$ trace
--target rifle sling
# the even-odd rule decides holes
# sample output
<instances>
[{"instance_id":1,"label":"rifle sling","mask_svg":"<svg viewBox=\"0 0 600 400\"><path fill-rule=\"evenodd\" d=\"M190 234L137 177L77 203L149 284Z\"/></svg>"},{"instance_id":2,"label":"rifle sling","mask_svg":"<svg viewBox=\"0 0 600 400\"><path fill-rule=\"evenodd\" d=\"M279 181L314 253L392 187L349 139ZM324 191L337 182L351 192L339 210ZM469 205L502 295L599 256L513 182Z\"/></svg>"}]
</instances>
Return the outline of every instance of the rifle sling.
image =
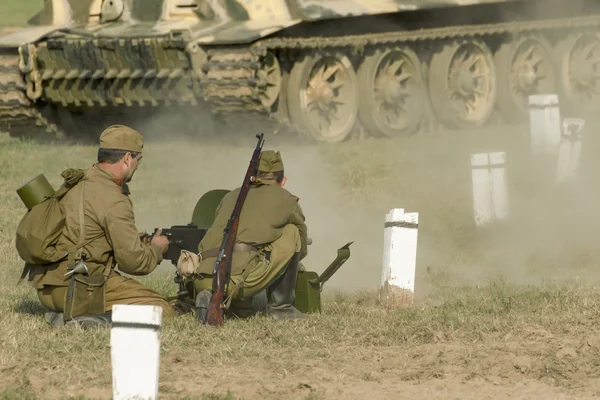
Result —
<instances>
[{"instance_id":1,"label":"rifle sling","mask_svg":"<svg viewBox=\"0 0 600 400\"><path fill-rule=\"evenodd\" d=\"M236 243L233 248L233 252L248 251L254 252L258 252L257 248L251 245L243 243ZM208 258L217 257L219 253L220 249L221 248L212 248L214 249L207 250L200 253L199 254L202 260Z\"/></svg>"}]
</instances>

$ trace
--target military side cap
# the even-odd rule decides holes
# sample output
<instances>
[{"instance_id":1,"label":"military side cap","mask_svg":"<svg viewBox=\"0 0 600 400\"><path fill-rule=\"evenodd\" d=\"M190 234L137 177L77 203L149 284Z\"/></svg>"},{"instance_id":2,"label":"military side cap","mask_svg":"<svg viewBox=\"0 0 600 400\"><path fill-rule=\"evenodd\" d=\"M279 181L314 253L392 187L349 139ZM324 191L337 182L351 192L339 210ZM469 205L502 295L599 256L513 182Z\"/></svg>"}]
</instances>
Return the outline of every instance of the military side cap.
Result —
<instances>
[{"instance_id":1,"label":"military side cap","mask_svg":"<svg viewBox=\"0 0 600 400\"><path fill-rule=\"evenodd\" d=\"M258 169L263 172L276 172L284 170L283 162L281 157L279 151L267 150L261 153Z\"/></svg>"},{"instance_id":2,"label":"military side cap","mask_svg":"<svg viewBox=\"0 0 600 400\"><path fill-rule=\"evenodd\" d=\"M142 152L143 146L143 138L140 133L133 129L123 125L112 125L103 131L100 137L100 148L112 149L116 149L135 152Z\"/></svg>"}]
</instances>

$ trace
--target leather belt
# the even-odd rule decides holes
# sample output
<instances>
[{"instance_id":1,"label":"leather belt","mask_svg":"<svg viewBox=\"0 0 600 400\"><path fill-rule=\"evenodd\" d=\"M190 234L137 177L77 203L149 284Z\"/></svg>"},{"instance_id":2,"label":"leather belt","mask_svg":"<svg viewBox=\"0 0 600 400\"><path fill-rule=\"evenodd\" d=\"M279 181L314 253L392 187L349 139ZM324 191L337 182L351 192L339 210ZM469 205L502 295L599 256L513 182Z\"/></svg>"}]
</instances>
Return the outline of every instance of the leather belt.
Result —
<instances>
[{"instance_id":1,"label":"leather belt","mask_svg":"<svg viewBox=\"0 0 600 400\"><path fill-rule=\"evenodd\" d=\"M243 243L236 243L233 248L233 252L248 251L254 252L258 252L257 248L251 245ZM214 257L217 257L219 253L220 248L213 248L213 249L202 251L204 252L198 253L202 260L203 259Z\"/></svg>"}]
</instances>

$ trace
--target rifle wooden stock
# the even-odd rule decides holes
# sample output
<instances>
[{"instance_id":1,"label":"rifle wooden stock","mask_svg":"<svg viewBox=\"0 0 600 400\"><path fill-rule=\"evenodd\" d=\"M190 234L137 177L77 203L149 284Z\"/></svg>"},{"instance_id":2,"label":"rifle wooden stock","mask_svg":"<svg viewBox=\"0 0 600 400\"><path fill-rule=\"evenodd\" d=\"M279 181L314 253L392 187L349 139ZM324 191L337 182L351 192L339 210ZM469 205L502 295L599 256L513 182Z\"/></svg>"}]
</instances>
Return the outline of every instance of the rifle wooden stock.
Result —
<instances>
[{"instance_id":1,"label":"rifle wooden stock","mask_svg":"<svg viewBox=\"0 0 600 400\"><path fill-rule=\"evenodd\" d=\"M256 135L258 142L253 154L232 213L224 231L224 235L217 258L214 265L213 272L213 280L212 293L208 309L206 322L202 322L212 326L221 326L223 321L223 304L225 292L225 287L228 283L230 276L233 250L236 240L240 214L245 200L251 184L255 179L258 169L258 165L263 144L263 132L259 135Z\"/></svg>"}]
</instances>

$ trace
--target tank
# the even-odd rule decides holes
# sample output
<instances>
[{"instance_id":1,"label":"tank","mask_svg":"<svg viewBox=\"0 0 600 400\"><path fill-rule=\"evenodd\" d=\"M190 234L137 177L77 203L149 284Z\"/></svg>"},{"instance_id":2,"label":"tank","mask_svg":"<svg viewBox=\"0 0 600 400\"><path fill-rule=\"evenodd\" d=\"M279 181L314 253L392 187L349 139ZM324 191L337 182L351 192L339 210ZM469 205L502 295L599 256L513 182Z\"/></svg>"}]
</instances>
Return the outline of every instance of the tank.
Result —
<instances>
[{"instance_id":1,"label":"tank","mask_svg":"<svg viewBox=\"0 0 600 400\"><path fill-rule=\"evenodd\" d=\"M251 0L46 0L42 11L31 18L29 27L0 38L0 128L15 136L58 139L97 136L96 124L135 122L160 111L183 116L191 127L207 129L207 114L217 126L245 127L247 118L266 122L276 130L286 130L318 142L337 142L358 137L393 137L410 135L442 125L450 129L522 122L527 118L529 94L554 93L560 95L561 109L570 116L592 115L599 110L600 4L594 0Z\"/></svg>"}]
</instances>

